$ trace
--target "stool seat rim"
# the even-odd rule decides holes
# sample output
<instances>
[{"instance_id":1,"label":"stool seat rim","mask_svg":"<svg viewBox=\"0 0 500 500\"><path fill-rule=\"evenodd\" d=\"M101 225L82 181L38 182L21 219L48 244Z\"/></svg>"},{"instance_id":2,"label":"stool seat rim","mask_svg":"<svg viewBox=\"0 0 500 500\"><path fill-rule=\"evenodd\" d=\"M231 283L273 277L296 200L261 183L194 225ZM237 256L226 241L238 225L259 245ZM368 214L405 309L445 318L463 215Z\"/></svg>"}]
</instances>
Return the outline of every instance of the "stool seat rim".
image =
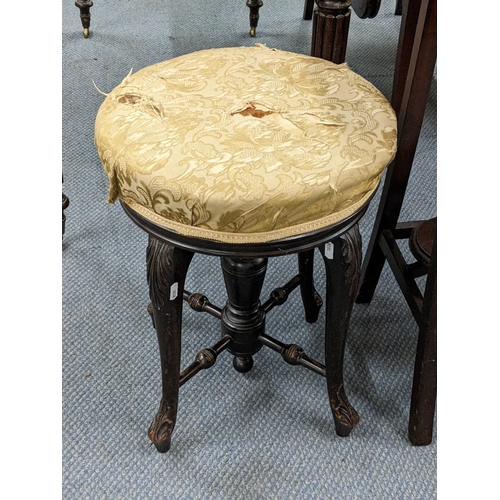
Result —
<instances>
[{"instance_id":1,"label":"stool seat rim","mask_svg":"<svg viewBox=\"0 0 500 500\"><path fill-rule=\"evenodd\" d=\"M366 212L373 195L356 211L344 219L332 225L313 231L282 239L265 242L251 243L230 243L190 236L186 236L158 225L141 215L120 199L120 204L127 215L134 223L151 236L163 242L179 248L197 253L219 256L246 257L270 257L296 253L308 250L333 240L346 232L358 222Z\"/></svg>"}]
</instances>

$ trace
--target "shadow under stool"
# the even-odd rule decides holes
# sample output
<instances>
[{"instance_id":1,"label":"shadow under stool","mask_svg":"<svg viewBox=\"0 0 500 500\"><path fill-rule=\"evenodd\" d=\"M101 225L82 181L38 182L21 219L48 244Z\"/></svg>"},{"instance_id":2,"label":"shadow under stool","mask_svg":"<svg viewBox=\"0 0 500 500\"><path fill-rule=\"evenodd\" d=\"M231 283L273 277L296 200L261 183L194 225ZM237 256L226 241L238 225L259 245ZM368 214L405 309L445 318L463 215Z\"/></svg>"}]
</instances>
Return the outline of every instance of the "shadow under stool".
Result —
<instances>
[{"instance_id":1,"label":"shadow under stool","mask_svg":"<svg viewBox=\"0 0 500 500\"><path fill-rule=\"evenodd\" d=\"M169 450L177 413L179 388L202 369L212 367L221 352L228 351L238 372L251 370L254 358L263 346L278 352L288 364L303 366L325 377L337 435L347 436L360 419L346 396L343 378L343 359L351 311L358 288L361 265L361 241L358 225L378 186L380 178L396 152L396 117L389 103L375 87L347 67L317 58L258 46L204 50L150 66L128 76L104 99L95 122L95 144L110 181L108 202L119 200L129 218L150 236L147 251L147 277L151 302L148 308L157 333L161 363L162 399L147 434L160 453ZM275 307L284 304L292 290L300 289L307 323L316 321L323 302L313 284L313 257L316 248L322 254L326 275L325 318L325 354L323 362L310 358L299 345L285 343L266 334L267 315ZM196 311L209 313L220 321L221 333L212 346L199 350L190 366L180 371L182 311L184 301ZM195 252L220 258L228 300L222 307L212 304L207 297L184 289L187 270ZM269 258L297 253L298 273L276 288L266 301L260 298Z\"/></svg>"}]
</instances>

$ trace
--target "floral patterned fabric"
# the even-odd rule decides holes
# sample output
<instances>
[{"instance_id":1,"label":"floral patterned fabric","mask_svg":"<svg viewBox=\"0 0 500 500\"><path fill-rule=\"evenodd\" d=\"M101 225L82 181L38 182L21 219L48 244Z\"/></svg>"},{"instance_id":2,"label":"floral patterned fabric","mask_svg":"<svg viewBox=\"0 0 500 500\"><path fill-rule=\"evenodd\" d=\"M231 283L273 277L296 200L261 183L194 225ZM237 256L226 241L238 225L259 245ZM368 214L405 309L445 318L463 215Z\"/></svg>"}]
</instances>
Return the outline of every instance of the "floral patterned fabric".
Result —
<instances>
[{"instance_id":1,"label":"floral patterned fabric","mask_svg":"<svg viewBox=\"0 0 500 500\"><path fill-rule=\"evenodd\" d=\"M133 209L155 223L185 235L237 243L270 241L304 233L334 224L353 213L369 200L396 151L396 117L388 101L374 86L347 67L313 57L258 46L212 49L193 53L147 67L126 77L105 99L97 115L95 126L95 145L110 181L108 203L121 199Z\"/></svg>"}]
</instances>

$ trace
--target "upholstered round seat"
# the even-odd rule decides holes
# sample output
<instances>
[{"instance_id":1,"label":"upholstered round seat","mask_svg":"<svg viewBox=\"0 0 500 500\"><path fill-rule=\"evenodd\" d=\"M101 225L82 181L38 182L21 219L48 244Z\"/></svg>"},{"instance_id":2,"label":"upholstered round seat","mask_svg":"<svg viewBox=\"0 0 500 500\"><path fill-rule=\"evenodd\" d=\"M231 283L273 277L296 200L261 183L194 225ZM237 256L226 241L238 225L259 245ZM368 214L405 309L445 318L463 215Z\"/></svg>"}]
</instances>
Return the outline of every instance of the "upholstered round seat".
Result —
<instances>
[{"instance_id":1,"label":"upholstered round seat","mask_svg":"<svg viewBox=\"0 0 500 500\"><path fill-rule=\"evenodd\" d=\"M396 153L396 117L388 101L374 86L343 64L339 65L318 58L257 46L203 50L153 65L129 75L107 96L98 113L95 125L95 144L110 181L108 202L120 199L141 215L156 224L183 235L231 243L264 242L290 237L330 226L353 214L368 201L378 185L383 172Z\"/></svg>"}]
</instances>

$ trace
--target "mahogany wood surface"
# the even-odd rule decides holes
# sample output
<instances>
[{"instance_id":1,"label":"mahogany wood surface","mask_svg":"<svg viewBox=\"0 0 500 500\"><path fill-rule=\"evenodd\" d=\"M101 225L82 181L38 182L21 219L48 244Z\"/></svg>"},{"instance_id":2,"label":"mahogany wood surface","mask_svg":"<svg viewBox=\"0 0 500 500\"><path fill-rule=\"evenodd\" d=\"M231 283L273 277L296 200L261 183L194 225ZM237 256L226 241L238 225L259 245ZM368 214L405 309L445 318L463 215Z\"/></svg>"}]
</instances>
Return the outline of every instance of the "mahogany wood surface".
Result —
<instances>
[{"instance_id":1,"label":"mahogany wood surface","mask_svg":"<svg viewBox=\"0 0 500 500\"><path fill-rule=\"evenodd\" d=\"M414 371L408 431L410 441L415 445L429 445L432 441L436 398L437 394L437 235L435 234L431 253L422 309L419 325L419 332Z\"/></svg>"},{"instance_id":2,"label":"mahogany wood surface","mask_svg":"<svg viewBox=\"0 0 500 500\"><path fill-rule=\"evenodd\" d=\"M311 52L312 56L322 58L340 64L345 62L347 44L351 11L350 8L351 0L316 0L316 8L313 13L313 26Z\"/></svg>"},{"instance_id":3,"label":"mahogany wood surface","mask_svg":"<svg viewBox=\"0 0 500 500\"><path fill-rule=\"evenodd\" d=\"M415 155L435 66L437 51L437 0L404 0L392 98L392 104L398 117L398 148L394 161L388 168L374 227L368 246L361 273L361 285L357 298L358 303L369 303L372 299L385 262L387 261L419 327L419 334L415 364L408 433L410 441L417 446L431 444L435 407L437 380L436 337L437 295L437 218L427 221L399 222L402 207ZM397 239L408 239L411 250L418 262L409 264L405 260L397 244ZM420 290L414 278L427 275L424 296Z\"/></svg>"},{"instance_id":4,"label":"mahogany wood surface","mask_svg":"<svg viewBox=\"0 0 500 500\"><path fill-rule=\"evenodd\" d=\"M371 301L383 267L385 259L379 245L380 234L385 230L394 230L398 222L408 183L425 112L426 105L436 61L436 0L405 0L406 7L403 11L393 91L392 102L398 117L398 149L394 160L388 168L378 212L362 269L362 282L357 302L366 303ZM411 44L408 40L409 33L413 35ZM407 44L411 45L411 50L407 50Z\"/></svg>"},{"instance_id":5,"label":"mahogany wood surface","mask_svg":"<svg viewBox=\"0 0 500 500\"><path fill-rule=\"evenodd\" d=\"M433 248L435 241L437 230L437 217L435 217L418 224L411 233L409 239L409 246L412 253L418 261L429 267Z\"/></svg>"}]
</instances>

